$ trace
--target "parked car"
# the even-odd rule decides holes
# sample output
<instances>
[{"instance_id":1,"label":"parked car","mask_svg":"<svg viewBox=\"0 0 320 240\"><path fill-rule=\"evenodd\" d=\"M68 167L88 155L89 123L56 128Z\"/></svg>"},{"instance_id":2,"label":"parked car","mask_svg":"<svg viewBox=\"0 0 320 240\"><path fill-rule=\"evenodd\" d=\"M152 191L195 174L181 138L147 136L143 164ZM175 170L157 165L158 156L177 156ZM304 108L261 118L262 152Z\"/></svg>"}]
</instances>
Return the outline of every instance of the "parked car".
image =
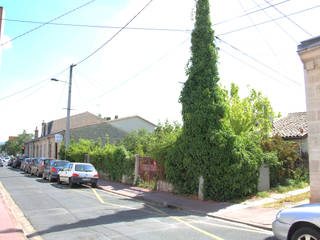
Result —
<instances>
[{"instance_id":1,"label":"parked car","mask_svg":"<svg viewBox=\"0 0 320 240\"><path fill-rule=\"evenodd\" d=\"M13 162L12 167L16 168L20 168L21 164L22 160L23 162L24 156L19 156L15 158Z\"/></svg>"},{"instance_id":2,"label":"parked car","mask_svg":"<svg viewBox=\"0 0 320 240\"><path fill-rule=\"evenodd\" d=\"M28 164L30 163L31 159L32 158L25 158L22 162L20 168L20 170L25 171L27 171L25 169Z\"/></svg>"},{"instance_id":3,"label":"parked car","mask_svg":"<svg viewBox=\"0 0 320 240\"><path fill-rule=\"evenodd\" d=\"M31 163L30 174L33 175L37 175L38 167L39 167L42 160L42 158L38 158L32 162L34 163L32 165Z\"/></svg>"},{"instance_id":4,"label":"parked car","mask_svg":"<svg viewBox=\"0 0 320 240\"><path fill-rule=\"evenodd\" d=\"M35 166L33 172L33 174L39 177L42 177L43 176L44 168L46 164L46 163L51 162L49 161L54 159L41 158L37 160L39 161Z\"/></svg>"},{"instance_id":5,"label":"parked car","mask_svg":"<svg viewBox=\"0 0 320 240\"><path fill-rule=\"evenodd\" d=\"M60 171L70 162L66 160L51 160L45 164L42 178L44 179L48 179L50 181L48 182L53 182L53 181L58 179L58 175L59 171Z\"/></svg>"},{"instance_id":6,"label":"parked car","mask_svg":"<svg viewBox=\"0 0 320 240\"><path fill-rule=\"evenodd\" d=\"M314 204L307 204L279 211L274 222L273 221L272 228L273 232L276 238L280 240L320 240L320 203L316 203Z\"/></svg>"},{"instance_id":7,"label":"parked car","mask_svg":"<svg viewBox=\"0 0 320 240\"><path fill-rule=\"evenodd\" d=\"M6 158L7 162L7 166L12 166L13 164L13 162L14 158L8 157L10 158Z\"/></svg>"},{"instance_id":8,"label":"parked car","mask_svg":"<svg viewBox=\"0 0 320 240\"><path fill-rule=\"evenodd\" d=\"M27 173L31 173L31 171L32 167L37 159L35 158L30 158L30 161L28 163L25 168L25 172Z\"/></svg>"},{"instance_id":9,"label":"parked car","mask_svg":"<svg viewBox=\"0 0 320 240\"><path fill-rule=\"evenodd\" d=\"M97 172L93 165L89 163L69 163L64 169L59 172L58 184L63 182L68 183L70 187L73 187L75 183L76 184L91 183L92 187L96 187L99 177Z\"/></svg>"},{"instance_id":10,"label":"parked car","mask_svg":"<svg viewBox=\"0 0 320 240\"><path fill-rule=\"evenodd\" d=\"M10 159L10 157L6 156L7 157L2 157L2 158L4 165L8 165L8 163Z\"/></svg>"},{"instance_id":11,"label":"parked car","mask_svg":"<svg viewBox=\"0 0 320 240\"><path fill-rule=\"evenodd\" d=\"M2 159L0 159L0 167L3 167L4 165Z\"/></svg>"}]
</instances>

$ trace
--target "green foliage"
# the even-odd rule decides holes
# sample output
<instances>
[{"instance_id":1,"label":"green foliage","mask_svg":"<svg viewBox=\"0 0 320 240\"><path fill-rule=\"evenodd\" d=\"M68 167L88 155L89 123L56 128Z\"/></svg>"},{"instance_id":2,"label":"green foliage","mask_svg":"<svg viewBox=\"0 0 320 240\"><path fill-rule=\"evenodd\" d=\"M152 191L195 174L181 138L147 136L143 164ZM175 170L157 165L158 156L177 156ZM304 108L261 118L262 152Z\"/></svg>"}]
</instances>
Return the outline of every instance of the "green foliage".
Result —
<instances>
[{"instance_id":1,"label":"green foliage","mask_svg":"<svg viewBox=\"0 0 320 240\"><path fill-rule=\"evenodd\" d=\"M167 180L173 183L176 189L185 194L196 194L198 190L198 183L200 175L204 177L204 190L205 198L216 200L227 200L252 194L256 192L259 165L263 158L263 152L257 143L252 140L248 133L241 135L237 135L232 131L231 122L227 120L228 110L225 92L218 85L219 79L217 65L217 52L214 41L214 34L211 25L208 0L198 0L197 4L195 28L192 33L192 54L186 71L188 78L181 93L180 100L182 104L183 126L182 131L173 147L170 148L165 167Z\"/></svg>"},{"instance_id":2,"label":"green foliage","mask_svg":"<svg viewBox=\"0 0 320 240\"><path fill-rule=\"evenodd\" d=\"M130 178L133 178L134 166L134 156L127 151L123 146L113 146L109 144L102 146L100 141L94 142L90 140L80 139L79 142L75 142L72 140L67 150L65 150L65 143L62 144L60 150L60 157L68 160L74 162L83 162L87 153L90 157L90 161L97 169L102 171L107 174L110 180L115 181L121 181L122 175L126 175Z\"/></svg>"},{"instance_id":3,"label":"green foliage","mask_svg":"<svg viewBox=\"0 0 320 240\"><path fill-rule=\"evenodd\" d=\"M269 139L267 139L263 142L262 147L265 152L273 153L277 155L278 160L277 164L271 165L270 172L270 181L272 187L276 186L280 184L283 185L289 179L294 179L300 181L304 181L308 180L308 169L304 165L298 152L299 146L298 144L290 141L285 141L279 136L277 135Z\"/></svg>"},{"instance_id":4,"label":"green foliage","mask_svg":"<svg viewBox=\"0 0 320 240\"><path fill-rule=\"evenodd\" d=\"M272 122L275 117L275 114L272 109L270 102L267 97L263 97L261 92L251 89L250 94L248 97L241 99L239 96L239 87L232 83L230 93L225 95L228 102L227 118L230 122L231 127L233 131L236 135L246 134L250 132L255 132L264 138L268 137L272 129Z\"/></svg>"},{"instance_id":5,"label":"green foliage","mask_svg":"<svg viewBox=\"0 0 320 240\"><path fill-rule=\"evenodd\" d=\"M119 140L121 141L116 145L121 145L125 147L128 151L134 154L138 154L143 156L146 152L148 152L150 140L150 134L144 129L139 129L141 130L131 132L130 134L126 136L123 140Z\"/></svg>"},{"instance_id":6,"label":"green foliage","mask_svg":"<svg viewBox=\"0 0 320 240\"><path fill-rule=\"evenodd\" d=\"M12 155L16 156L18 154L22 154L22 147L24 146L24 142L27 140L27 136L31 136L27 134L25 130L23 130L23 132L17 136L17 139L13 140L9 140L5 142L5 144L1 146L1 151L3 151L7 152L8 155Z\"/></svg>"}]
</instances>

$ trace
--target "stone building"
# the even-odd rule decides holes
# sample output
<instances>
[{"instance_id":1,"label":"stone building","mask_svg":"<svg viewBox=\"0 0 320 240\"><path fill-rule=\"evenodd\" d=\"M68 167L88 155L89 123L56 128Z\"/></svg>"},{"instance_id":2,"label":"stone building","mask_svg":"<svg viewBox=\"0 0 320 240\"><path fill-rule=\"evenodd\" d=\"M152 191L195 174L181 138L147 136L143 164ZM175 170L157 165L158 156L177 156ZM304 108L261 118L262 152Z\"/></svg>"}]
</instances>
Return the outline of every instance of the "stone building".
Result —
<instances>
[{"instance_id":1,"label":"stone building","mask_svg":"<svg viewBox=\"0 0 320 240\"><path fill-rule=\"evenodd\" d=\"M304 41L298 46L298 53L302 62L304 66L305 83L308 126L308 147L309 159L310 181L310 191L311 195L310 202L320 202L320 36Z\"/></svg>"},{"instance_id":2,"label":"stone building","mask_svg":"<svg viewBox=\"0 0 320 240\"><path fill-rule=\"evenodd\" d=\"M150 132L157 126L152 123L138 116L135 116L123 118L118 118L117 116L112 120L105 120L89 112L84 113L78 114L70 117L70 138L77 141L81 138L95 141L99 138L103 142L105 142L105 137L108 133L110 143L113 143L129 134L132 131L136 131L140 129L144 129ZM66 118L55 120L47 123L42 122L41 134L39 137L39 131L36 127L34 139L30 140L25 143L25 155L31 157L43 157L59 159L59 153L61 144L60 140L64 138L66 126Z\"/></svg>"}]
</instances>

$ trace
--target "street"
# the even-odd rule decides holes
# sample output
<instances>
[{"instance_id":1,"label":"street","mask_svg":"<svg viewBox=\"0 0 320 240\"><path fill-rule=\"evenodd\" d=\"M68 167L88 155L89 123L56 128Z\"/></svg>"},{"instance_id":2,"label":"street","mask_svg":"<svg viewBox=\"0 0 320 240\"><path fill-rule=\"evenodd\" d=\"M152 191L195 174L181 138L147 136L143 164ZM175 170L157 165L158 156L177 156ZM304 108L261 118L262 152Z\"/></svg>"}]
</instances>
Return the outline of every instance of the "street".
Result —
<instances>
[{"instance_id":1,"label":"street","mask_svg":"<svg viewBox=\"0 0 320 240\"><path fill-rule=\"evenodd\" d=\"M239 224L233 223L174 209L167 208L125 197L85 186L79 186L71 189L66 185L48 182L15 169L4 167L0 169L0 181L36 231L27 237L41 236L45 240L74 239L159 239L205 239L228 240L234 239L255 240L274 240L272 232Z\"/></svg>"}]
</instances>

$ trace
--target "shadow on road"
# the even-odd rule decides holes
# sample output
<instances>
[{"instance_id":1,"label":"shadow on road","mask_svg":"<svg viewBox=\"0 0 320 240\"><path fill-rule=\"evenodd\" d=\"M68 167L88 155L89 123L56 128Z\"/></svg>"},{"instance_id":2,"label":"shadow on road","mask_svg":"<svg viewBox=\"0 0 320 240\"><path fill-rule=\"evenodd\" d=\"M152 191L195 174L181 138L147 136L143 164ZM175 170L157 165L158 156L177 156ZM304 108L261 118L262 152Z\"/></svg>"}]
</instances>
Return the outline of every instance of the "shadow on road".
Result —
<instances>
[{"instance_id":1,"label":"shadow on road","mask_svg":"<svg viewBox=\"0 0 320 240\"><path fill-rule=\"evenodd\" d=\"M145 206L140 209L120 210L118 208L116 213L107 215L99 216L95 218L83 219L73 223L67 224L61 224L50 227L46 230L38 231L32 234L27 235L27 238L32 238L36 236L42 236L46 234L50 234L51 233L64 231L85 228L92 227L100 225L106 225L115 223L128 222L132 222L143 219L147 219L157 217L157 218L162 217L168 217L168 215L161 214L146 206Z\"/></svg>"}]
</instances>

